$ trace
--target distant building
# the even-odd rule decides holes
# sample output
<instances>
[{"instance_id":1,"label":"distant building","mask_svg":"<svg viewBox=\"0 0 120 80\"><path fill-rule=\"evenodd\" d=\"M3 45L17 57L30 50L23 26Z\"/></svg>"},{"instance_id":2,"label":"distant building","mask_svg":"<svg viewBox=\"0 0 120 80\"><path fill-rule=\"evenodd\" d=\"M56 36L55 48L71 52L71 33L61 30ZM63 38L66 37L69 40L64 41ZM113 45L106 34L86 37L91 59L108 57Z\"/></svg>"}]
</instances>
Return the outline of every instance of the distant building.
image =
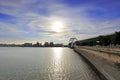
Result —
<instances>
[{"instance_id":1,"label":"distant building","mask_svg":"<svg viewBox=\"0 0 120 80\"><path fill-rule=\"evenodd\" d=\"M49 47L50 46L48 42L45 42L44 45L44 47Z\"/></svg>"},{"instance_id":2,"label":"distant building","mask_svg":"<svg viewBox=\"0 0 120 80\"><path fill-rule=\"evenodd\" d=\"M37 44L33 44L33 47L41 47L41 44L38 42L35 43Z\"/></svg>"},{"instance_id":3,"label":"distant building","mask_svg":"<svg viewBox=\"0 0 120 80\"><path fill-rule=\"evenodd\" d=\"M52 42L50 42L50 47L54 47L54 43Z\"/></svg>"},{"instance_id":4,"label":"distant building","mask_svg":"<svg viewBox=\"0 0 120 80\"><path fill-rule=\"evenodd\" d=\"M61 44L57 43L58 44L54 44L54 47L63 47L63 46L62 42Z\"/></svg>"},{"instance_id":5,"label":"distant building","mask_svg":"<svg viewBox=\"0 0 120 80\"><path fill-rule=\"evenodd\" d=\"M26 47L32 47L32 43L25 43L21 46Z\"/></svg>"},{"instance_id":6,"label":"distant building","mask_svg":"<svg viewBox=\"0 0 120 80\"><path fill-rule=\"evenodd\" d=\"M55 42L46 42L42 45L41 43L37 42L34 44L30 43L18 44L0 44L0 47L64 47L64 45L59 43L55 44L53 43Z\"/></svg>"}]
</instances>

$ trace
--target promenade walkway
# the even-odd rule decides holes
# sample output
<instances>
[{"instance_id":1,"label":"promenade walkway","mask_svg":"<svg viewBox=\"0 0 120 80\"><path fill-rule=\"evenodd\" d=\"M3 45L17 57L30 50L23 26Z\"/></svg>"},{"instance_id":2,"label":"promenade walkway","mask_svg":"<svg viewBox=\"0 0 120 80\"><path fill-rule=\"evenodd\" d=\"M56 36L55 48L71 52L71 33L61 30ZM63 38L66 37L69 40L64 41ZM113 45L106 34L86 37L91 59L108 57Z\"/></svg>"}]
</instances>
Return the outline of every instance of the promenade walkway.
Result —
<instances>
[{"instance_id":1,"label":"promenade walkway","mask_svg":"<svg viewBox=\"0 0 120 80\"><path fill-rule=\"evenodd\" d=\"M99 49L101 48L97 49L88 47L78 47L74 49L76 50L75 51L79 53L79 54L83 56L95 67L96 67L97 71L98 69L97 73L99 70L100 77L102 73L102 77L105 77L102 79L107 80L120 80L120 64L119 66L120 62L119 64L120 60L120 56L115 54L118 53L119 55L119 52L118 48L116 51L118 51L118 52L113 52L115 51L104 49ZM109 54L109 52L112 53L114 54Z\"/></svg>"}]
</instances>

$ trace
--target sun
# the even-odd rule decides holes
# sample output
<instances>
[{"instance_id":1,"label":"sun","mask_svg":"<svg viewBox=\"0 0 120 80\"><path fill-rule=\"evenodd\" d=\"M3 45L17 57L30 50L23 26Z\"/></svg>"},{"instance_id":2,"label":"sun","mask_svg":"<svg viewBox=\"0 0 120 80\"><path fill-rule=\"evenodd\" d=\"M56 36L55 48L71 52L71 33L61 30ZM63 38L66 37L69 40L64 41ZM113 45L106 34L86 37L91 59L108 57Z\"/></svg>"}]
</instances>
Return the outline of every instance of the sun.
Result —
<instances>
[{"instance_id":1,"label":"sun","mask_svg":"<svg viewBox=\"0 0 120 80\"><path fill-rule=\"evenodd\" d=\"M52 30L55 32L62 32L64 27L63 23L59 21L55 21L54 23L53 21Z\"/></svg>"}]
</instances>

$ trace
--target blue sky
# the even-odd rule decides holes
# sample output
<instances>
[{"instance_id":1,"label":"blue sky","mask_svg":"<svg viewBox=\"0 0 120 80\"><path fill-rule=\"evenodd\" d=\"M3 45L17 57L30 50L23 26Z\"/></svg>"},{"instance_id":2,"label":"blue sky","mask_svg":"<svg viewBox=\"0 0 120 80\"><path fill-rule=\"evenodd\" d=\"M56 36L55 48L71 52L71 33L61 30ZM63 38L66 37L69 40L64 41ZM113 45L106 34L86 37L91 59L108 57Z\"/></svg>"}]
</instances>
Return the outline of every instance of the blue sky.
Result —
<instances>
[{"instance_id":1,"label":"blue sky","mask_svg":"<svg viewBox=\"0 0 120 80\"><path fill-rule=\"evenodd\" d=\"M38 41L41 42L50 41L67 44L69 38L74 37L78 38L80 40L89 38L94 37L99 35L110 34L115 32L116 31L120 31L120 0L0 0L0 43L19 43L30 42L34 43Z\"/></svg>"}]
</instances>

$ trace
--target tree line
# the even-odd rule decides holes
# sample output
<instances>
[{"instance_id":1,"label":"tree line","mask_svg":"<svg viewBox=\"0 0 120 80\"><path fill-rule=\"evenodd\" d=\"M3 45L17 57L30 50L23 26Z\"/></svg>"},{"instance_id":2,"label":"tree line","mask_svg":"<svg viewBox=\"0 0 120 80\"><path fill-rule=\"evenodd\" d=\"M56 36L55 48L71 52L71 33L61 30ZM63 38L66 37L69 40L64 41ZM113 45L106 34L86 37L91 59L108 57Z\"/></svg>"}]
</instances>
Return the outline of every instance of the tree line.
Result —
<instances>
[{"instance_id":1,"label":"tree line","mask_svg":"<svg viewBox=\"0 0 120 80\"><path fill-rule=\"evenodd\" d=\"M76 41L76 43L75 41L76 45L85 46L94 46L98 45L103 46L107 46L114 45L112 46L120 45L120 31L118 32L116 32L112 34L108 35L101 35L97 37L84 40Z\"/></svg>"}]
</instances>

